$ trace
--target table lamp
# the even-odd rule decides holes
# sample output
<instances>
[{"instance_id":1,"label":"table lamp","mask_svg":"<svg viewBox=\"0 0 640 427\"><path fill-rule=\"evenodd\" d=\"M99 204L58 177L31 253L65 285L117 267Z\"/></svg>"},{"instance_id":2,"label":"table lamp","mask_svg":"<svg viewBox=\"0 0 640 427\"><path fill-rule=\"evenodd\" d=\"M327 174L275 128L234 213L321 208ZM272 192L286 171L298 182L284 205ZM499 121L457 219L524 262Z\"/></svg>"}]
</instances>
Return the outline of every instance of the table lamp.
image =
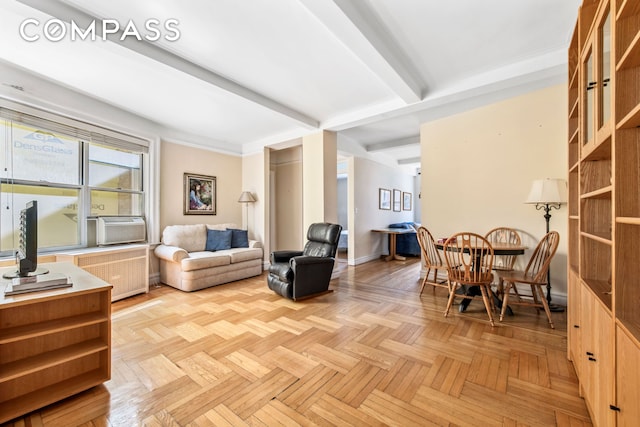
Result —
<instances>
[{"instance_id":1,"label":"table lamp","mask_svg":"<svg viewBox=\"0 0 640 427\"><path fill-rule=\"evenodd\" d=\"M536 210L544 210L545 214L544 216L546 223L546 233L549 233L550 229L549 227L551 215L550 213L551 209L560 209L561 205L567 203L567 185L565 180L561 179L553 179L547 178L533 181L530 192L527 199L524 203L529 204L535 204ZM560 312L565 310L561 307L551 304L550 267L547 272L547 299L550 310Z\"/></svg>"}]
</instances>

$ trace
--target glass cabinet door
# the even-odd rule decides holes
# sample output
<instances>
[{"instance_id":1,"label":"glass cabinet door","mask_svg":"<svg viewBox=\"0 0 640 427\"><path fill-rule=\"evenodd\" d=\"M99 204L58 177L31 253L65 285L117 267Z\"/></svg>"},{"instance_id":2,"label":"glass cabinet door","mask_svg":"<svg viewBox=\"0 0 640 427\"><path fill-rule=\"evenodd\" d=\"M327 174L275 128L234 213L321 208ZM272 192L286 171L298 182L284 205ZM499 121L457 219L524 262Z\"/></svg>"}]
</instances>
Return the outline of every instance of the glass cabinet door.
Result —
<instances>
[{"instance_id":1,"label":"glass cabinet door","mask_svg":"<svg viewBox=\"0 0 640 427\"><path fill-rule=\"evenodd\" d=\"M584 119L583 123L584 127L583 132L583 144L586 144L592 141L594 136L594 120L595 94L595 87L596 85L593 60L593 52L590 48L584 66L584 74L583 87L585 92L584 97L585 101L584 112Z\"/></svg>"},{"instance_id":2,"label":"glass cabinet door","mask_svg":"<svg viewBox=\"0 0 640 427\"><path fill-rule=\"evenodd\" d=\"M607 11L602 25L598 29L599 72L598 81L599 108L598 121L598 130L609 123L611 116L611 42L611 32L610 15Z\"/></svg>"},{"instance_id":3,"label":"glass cabinet door","mask_svg":"<svg viewBox=\"0 0 640 427\"><path fill-rule=\"evenodd\" d=\"M611 22L609 8L600 17L595 32L588 41L583 58L582 88L584 97L582 115L582 123L583 129L582 143L588 152L607 139L611 134L611 98L612 94L611 87L611 71L612 51Z\"/></svg>"}]
</instances>

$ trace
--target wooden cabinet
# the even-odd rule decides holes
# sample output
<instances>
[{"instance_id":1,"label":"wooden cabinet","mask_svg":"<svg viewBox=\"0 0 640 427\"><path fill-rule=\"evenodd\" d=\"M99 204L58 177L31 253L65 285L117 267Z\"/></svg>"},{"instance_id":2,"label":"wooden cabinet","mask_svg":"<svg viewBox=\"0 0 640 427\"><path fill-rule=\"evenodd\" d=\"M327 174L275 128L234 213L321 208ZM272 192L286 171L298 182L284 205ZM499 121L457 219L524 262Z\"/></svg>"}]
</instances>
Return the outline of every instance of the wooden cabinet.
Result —
<instances>
[{"instance_id":1,"label":"wooden cabinet","mask_svg":"<svg viewBox=\"0 0 640 427\"><path fill-rule=\"evenodd\" d=\"M580 345L581 351L579 356L581 369L580 376L583 394L591 413L593 422L597 426L611 426L614 415L608 406L612 403L613 389L613 344L614 340L611 330L612 321L610 312L594 294L588 288L581 293L581 323L580 327L582 335Z\"/></svg>"},{"instance_id":2,"label":"wooden cabinet","mask_svg":"<svg viewBox=\"0 0 640 427\"><path fill-rule=\"evenodd\" d=\"M584 362L582 343L582 331L581 327L582 323L582 304L581 285L577 274L569 269L568 286L568 296L567 323L568 349L569 359L573 362L577 375L581 376L584 368L582 366Z\"/></svg>"},{"instance_id":3,"label":"wooden cabinet","mask_svg":"<svg viewBox=\"0 0 640 427\"><path fill-rule=\"evenodd\" d=\"M89 248L81 250L56 254L56 261L71 262L92 274L113 285L112 296L112 302L136 294L149 292L149 265L148 256L149 246L145 244L133 244L135 245L101 247L97 248Z\"/></svg>"},{"instance_id":4,"label":"wooden cabinet","mask_svg":"<svg viewBox=\"0 0 640 427\"><path fill-rule=\"evenodd\" d=\"M618 419L618 426L633 427L637 426L640 419L640 387L637 386L640 384L640 353L638 350L640 344L637 339L619 326L616 331L616 338L617 342L616 351L617 358L616 367L619 373L622 373L618 377L616 394L618 407L619 411L617 415Z\"/></svg>"},{"instance_id":5,"label":"wooden cabinet","mask_svg":"<svg viewBox=\"0 0 640 427\"><path fill-rule=\"evenodd\" d=\"M568 353L576 368L582 391L596 426L623 425L637 425L640 381L638 370L640 359L640 263L636 262L640 255L640 2L633 0L584 0L578 15L578 21L569 47L568 124L569 240L568 261Z\"/></svg>"},{"instance_id":6,"label":"wooden cabinet","mask_svg":"<svg viewBox=\"0 0 640 427\"><path fill-rule=\"evenodd\" d=\"M42 265L52 272L70 275L73 283L72 287L5 297L4 292L0 293L0 424L7 421L102 383L110 379L111 364L111 340L110 299L111 285L68 263L53 263ZM5 278L0 284L3 290L7 283ZM13 268L0 269L0 274Z\"/></svg>"}]
</instances>

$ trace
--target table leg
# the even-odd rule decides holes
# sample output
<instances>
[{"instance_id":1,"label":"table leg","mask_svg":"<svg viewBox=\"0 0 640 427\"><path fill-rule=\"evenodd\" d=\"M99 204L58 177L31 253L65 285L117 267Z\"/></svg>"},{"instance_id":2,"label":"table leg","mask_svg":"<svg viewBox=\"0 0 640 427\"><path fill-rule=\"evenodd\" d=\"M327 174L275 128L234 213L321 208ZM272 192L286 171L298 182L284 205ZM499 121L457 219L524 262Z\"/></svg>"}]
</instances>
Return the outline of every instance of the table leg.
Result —
<instances>
[{"instance_id":1,"label":"table leg","mask_svg":"<svg viewBox=\"0 0 640 427\"><path fill-rule=\"evenodd\" d=\"M406 260L406 257L398 255L396 252L396 238L397 234L393 233L389 233L390 245L390 254L384 260L389 261L393 259L398 260L402 260L402 261Z\"/></svg>"}]
</instances>

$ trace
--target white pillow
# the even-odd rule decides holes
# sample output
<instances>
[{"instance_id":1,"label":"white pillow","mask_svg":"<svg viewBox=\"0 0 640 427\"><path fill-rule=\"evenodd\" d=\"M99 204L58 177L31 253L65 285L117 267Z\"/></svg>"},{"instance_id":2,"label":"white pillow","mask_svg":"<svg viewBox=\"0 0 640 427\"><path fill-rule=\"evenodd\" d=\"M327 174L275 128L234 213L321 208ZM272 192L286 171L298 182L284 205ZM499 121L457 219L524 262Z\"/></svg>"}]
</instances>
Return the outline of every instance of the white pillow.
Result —
<instances>
[{"instance_id":1,"label":"white pillow","mask_svg":"<svg viewBox=\"0 0 640 427\"><path fill-rule=\"evenodd\" d=\"M205 249L207 236L207 228L205 224L196 224L194 225L175 225L167 226L164 230L162 240L163 244L170 246L175 246L184 249L188 252L204 251Z\"/></svg>"}]
</instances>

